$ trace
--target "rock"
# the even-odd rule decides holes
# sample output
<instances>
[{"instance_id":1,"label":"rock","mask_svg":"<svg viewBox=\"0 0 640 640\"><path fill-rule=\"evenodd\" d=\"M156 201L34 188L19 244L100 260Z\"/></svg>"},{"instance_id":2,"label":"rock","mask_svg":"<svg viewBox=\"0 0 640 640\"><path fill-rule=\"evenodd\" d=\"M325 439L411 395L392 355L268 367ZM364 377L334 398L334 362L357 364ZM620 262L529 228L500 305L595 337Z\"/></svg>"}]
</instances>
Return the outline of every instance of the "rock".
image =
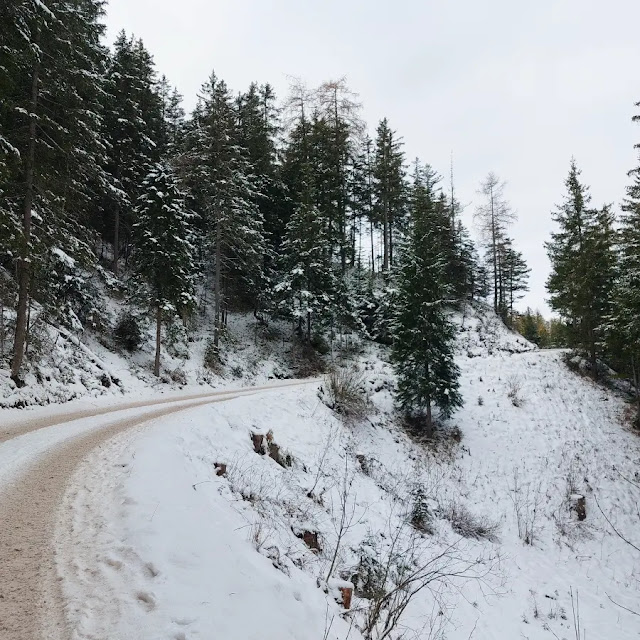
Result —
<instances>
[{"instance_id":1,"label":"rock","mask_svg":"<svg viewBox=\"0 0 640 640\"><path fill-rule=\"evenodd\" d=\"M216 476L221 477L226 477L227 470L227 466L225 463L221 463L217 462L215 465Z\"/></svg>"}]
</instances>

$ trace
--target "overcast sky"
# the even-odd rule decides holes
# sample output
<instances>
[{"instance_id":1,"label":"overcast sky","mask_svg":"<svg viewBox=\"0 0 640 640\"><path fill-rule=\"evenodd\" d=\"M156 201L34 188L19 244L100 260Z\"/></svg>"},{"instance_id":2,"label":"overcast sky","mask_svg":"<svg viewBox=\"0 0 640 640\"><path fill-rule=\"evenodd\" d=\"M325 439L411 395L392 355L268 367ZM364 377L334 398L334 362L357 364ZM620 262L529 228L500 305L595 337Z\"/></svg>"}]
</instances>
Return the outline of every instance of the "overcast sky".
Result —
<instances>
[{"instance_id":1,"label":"overcast sky","mask_svg":"<svg viewBox=\"0 0 640 640\"><path fill-rule=\"evenodd\" d=\"M286 94L289 76L299 76L312 85L344 76L363 104L363 114L373 132L377 121L385 116L404 139L408 160L417 156L447 176L453 151L457 192L465 206L465 222L471 227L480 180L492 169L507 182L506 196L519 214L511 233L532 269L531 290L523 302L548 314L544 284L550 269L543 244L552 228L550 212L561 199L571 156L575 156L596 204L613 203L617 210L627 182L626 173L637 162L633 144L640 141L640 127L631 123L635 102L640 101L640 2L636 0L539 0L530 3L517 0L386 0L110 0L107 19L110 43L121 28L142 38L159 68L184 96L187 108L193 106L198 89L213 69L236 92L245 89L251 81L272 83L281 97Z\"/></svg>"}]
</instances>

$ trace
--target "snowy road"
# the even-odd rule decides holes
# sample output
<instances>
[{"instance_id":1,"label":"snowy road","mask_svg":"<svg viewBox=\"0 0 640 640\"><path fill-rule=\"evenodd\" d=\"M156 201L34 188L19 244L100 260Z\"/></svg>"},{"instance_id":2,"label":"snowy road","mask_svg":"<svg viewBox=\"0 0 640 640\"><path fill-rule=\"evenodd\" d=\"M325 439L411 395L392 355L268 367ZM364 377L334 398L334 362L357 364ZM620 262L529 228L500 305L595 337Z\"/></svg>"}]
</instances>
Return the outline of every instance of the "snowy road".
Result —
<instances>
[{"instance_id":1,"label":"snowy road","mask_svg":"<svg viewBox=\"0 0 640 640\"><path fill-rule=\"evenodd\" d=\"M7 422L7 416L15 416L17 412L0 413L2 424L0 428L0 638L10 640L67 640L64 625L62 598L54 568L52 538L57 512L69 478L77 466L90 452L118 434L157 419L186 409L285 386L305 384L314 381L297 381L196 395L179 396L91 408L70 405L63 409L41 409L31 412L31 418Z\"/></svg>"}]
</instances>

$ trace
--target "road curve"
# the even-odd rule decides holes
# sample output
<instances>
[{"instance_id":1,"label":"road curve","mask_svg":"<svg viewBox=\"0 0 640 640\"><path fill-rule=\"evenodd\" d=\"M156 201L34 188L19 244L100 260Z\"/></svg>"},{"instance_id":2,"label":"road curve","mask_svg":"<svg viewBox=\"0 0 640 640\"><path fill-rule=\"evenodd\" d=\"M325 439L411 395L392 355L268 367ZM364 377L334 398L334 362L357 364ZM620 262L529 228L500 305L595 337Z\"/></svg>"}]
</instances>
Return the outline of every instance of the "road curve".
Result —
<instances>
[{"instance_id":1,"label":"road curve","mask_svg":"<svg viewBox=\"0 0 640 640\"><path fill-rule=\"evenodd\" d=\"M82 433L53 446L35 460L21 468L4 487L0 487L0 640L70 640L64 617L64 602L55 569L52 541L58 509L70 477L80 462L94 449L118 434L158 418L201 405L224 401L262 391L309 383L313 380L284 384L270 385L191 396L131 403L116 408L70 412L51 419L27 421L3 434L4 440L0 440L0 453L3 447L1 443L39 430L77 420L114 413L114 417L108 419L98 427L92 426ZM118 412L140 408L134 416L116 417Z\"/></svg>"},{"instance_id":2,"label":"road curve","mask_svg":"<svg viewBox=\"0 0 640 640\"><path fill-rule=\"evenodd\" d=\"M238 389L214 391L199 394L179 395L121 403L117 403L113 406L76 410L56 416L28 418L11 424L10 428L0 426L0 444L30 432L82 419L101 416L112 413L138 408L145 408L162 405L193 400L210 399L214 400L218 397L232 394L235 396L249 394L264 390L268 390L317 382L313 378L303 380L287 380L259 386L243 387Z\"/></svg>"}]
</instances>

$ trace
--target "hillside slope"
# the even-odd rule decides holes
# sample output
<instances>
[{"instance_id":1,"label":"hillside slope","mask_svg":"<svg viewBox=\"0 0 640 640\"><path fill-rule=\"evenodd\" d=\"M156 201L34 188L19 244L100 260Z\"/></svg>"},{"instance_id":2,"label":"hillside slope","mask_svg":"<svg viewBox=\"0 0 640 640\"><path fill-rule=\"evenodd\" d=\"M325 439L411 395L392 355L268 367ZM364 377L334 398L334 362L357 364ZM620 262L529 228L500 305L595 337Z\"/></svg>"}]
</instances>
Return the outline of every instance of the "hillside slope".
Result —
<instances>
[{"instance_id":1,"label":"hillside slope","mask_svg":"<svg viewBox=\"0 0 640 640\"><path fill-rule=\"evenodd\" d=\"M451 640L575 639L578 619L584 638L640 638L640 618L613 603L638 610L640 555L614 533L602 511L622 535L638 541L637 493L632 485L640 460L640 439L622 425L623 401L566 369L558 351L537 351L484 311L473 311L460 321L459 356L465 405L435 442L420 442L396 426L391 407L391 373L383 354L373 349L362 355L360 364L374 404L369 420L347 425L322 403L313 387L278 392L193 410L116 440L87 459L67 492L58 528L58 567L68 601L68 616L75 638L121 640L134 637L180 640L215 637L264 640L359 639L377 597L395 593L397 604L407 589L393 592L393 584L420 586L389 638L447 638ZM335 579L356 582L356 595L348 613L335 602ZM255 451L252 436L271 432L283 465ZM579 495L586 497L586 519L579 522L575 508ZM370 636L383 637L382 618ZM226 464L226 474L216 476L216 463Z\"/></svg>"}]
</instances>

